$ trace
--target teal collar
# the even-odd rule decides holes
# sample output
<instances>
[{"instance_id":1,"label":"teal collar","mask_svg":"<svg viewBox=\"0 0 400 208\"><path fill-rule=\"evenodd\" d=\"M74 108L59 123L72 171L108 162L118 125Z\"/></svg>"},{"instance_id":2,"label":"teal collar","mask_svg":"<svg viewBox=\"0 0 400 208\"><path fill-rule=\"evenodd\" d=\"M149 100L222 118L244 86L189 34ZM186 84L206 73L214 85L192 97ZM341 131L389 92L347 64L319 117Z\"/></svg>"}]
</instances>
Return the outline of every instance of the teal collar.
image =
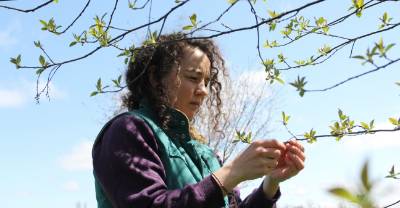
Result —
<instances>
[{"instance_id":1,"label":"teal collar","mask_svg":"<svg viewBox=\"0 0 400 208\"><path fill-rule=\"evenodd\" d=\"M190 136L189 129L190 122L187 116L181 111L177 109L173 108L169 108L168 111L169 114L171 119L168 126L168 130L164 131L172 138L178 138L182 143L182 141L186 142L191 140ZM145 101L141 103L139 110L149 117L154 121L157 121L156 116L154 112L148 104Z\"/></svg>"}]
</instances>

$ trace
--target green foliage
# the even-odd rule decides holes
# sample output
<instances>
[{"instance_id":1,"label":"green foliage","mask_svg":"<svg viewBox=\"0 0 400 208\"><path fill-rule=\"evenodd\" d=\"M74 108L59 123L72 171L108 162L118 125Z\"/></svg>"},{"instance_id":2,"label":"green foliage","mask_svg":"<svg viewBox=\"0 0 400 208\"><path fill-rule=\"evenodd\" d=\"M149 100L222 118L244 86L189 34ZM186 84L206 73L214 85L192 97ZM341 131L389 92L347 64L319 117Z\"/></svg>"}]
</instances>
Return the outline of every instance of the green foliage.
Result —
<instances>
[{"instance_id":1,"label":"green foliage","mask_svg":"<svg viewBox=\"0 0 400 208\"><path fill-rule=\"evenodd\" d=\"M130 2L132 1L128 0L128 8L133 9L137 8L136 7L136 6L135 2Z\"/></svg>"},{"instance_id":2,"label":"green foliage","mask_svg":"<svg viewBox=\"0 0 400 208\"><path fill-rule=\"evenodd\" d=\"M90 27L88 33L94 38L98 41L99 41L100 45L104 47L108 45L108 44L111 39L111 37L105 29L105 26L106 24L104 20L105 14L100 18L100 17L96 15L95 19L94 17L95 24Z\"/></svg>"},{"instance_id":3,"label":"green foliage","mask_svg":"<svg viewBox=\"0 0 400 208\"><path fill-rule=\"evenodd\" d=\"M198 23L197 20L197 16L196 14L192 14L189 18L191 23L191 25L187 25L182 28L184 30L191 30L195 28L197 28Z\"/></svg>"},{"instance_id":4,"label":"green foliage","mask_svg":"<svg viewBox=\"0 0 400 208\"><path fill-rule=\"evenodd\" d=\"M288 58L284 57L285 56L281 53L279 54L278 55L278 63L282 63L286 61L285 60Z\"/></svg>"},{"instance_id":5,"label":"green foliage","mask_svg":"<svg viewBox=\"0 0 400 208\"><path fill-rule=\"evenodd\" d=\"M379 52L380 57L386 57L386 53L396 44L392 43L386 46L384 45L383 40L381 37L378 43L375 43L375 47L373 48L376 50L375 48L377 48Z\"/></svg>"},{"instance_id":6,"label":"green foliage","mask_svg":"<svg viewBox=\"0 0 400 208\"><path fill-rule=\"evenodd\" d=\"M237 2L239 0L226 0L229 2L227 3L233 4Z\"/></svg>"},{"instance_id":7,"label":"green foliage","mask_svg":"<svg viewBox=\"0 0 400 208\"><path fill-rule=\"evenodd\" d=\"M115 87L121 88L121 83L122 75L118 75L120 76L116 79L113 79L112 82L114 83Z\"/></svg>"},{"instance_id":8,"label":"green foliage","mask_svg":"<svg viewBox=\"0 0 400 208\"><path fill-rule=\"evenodd\" d=\"M400 118L396 119L397 118L390 117L389 120L390 123L396 126L396 128L400 128Z\"/></svg>"},{"instance_id":9,"label":"green foliage","mask_svg":"<svg viewBox=\"0 0 400 208\"><path fill-rule=\"evenodd\" d=\"M110 86L104 86L102 85L102 81L100 77L97 81L96 86L96 91L93 91L90 95L90 96L94 96L101 93L104 93L104 90Z\"/></svg>"},{"instance_id":10,"label":"green foliage","mask_svg":"<svg viewBox=\"0 0 400 208\"><path fill-rule=\"evenodd\" d=\"M360 186L357 191L352 191L344 187L335 187L328 190L330 194L350 202L354 203L363 208L371 208L376 207L373 202L372 198L371 197L371 191L373 187L373 184L369 176L369 173L368 162L365 162L362 168L360 175Z\"/></svg>"},{"instance_id":11,"label":"green foliage","mask_svg":"<svg viewBox=\"0 0 400 208\"><path fill-rule=\"evenodd\" d=\"M124 61L125 65L126 63L127 65L129 60L133 61L134 60L134 56L135 46L133 45L128 49L124 49L121 53L117 55L117 57L121 57L123 56L125 57Z\"/></svg>"},{"instance_id":12,"label":"green foliage","mask_svg":"<svg viewBox=\"0 0 400 208\"><path fill-rule=\"evenodd\" d=\"M280 14L275 11L267 10L268 13L271 18L274 18L278 16Z\"/></svg>"},{"instance_id":13,"label":"green foliage","mask_svg":"<svg viewBox=\"0 0 400 208\"><path fill-rule=\"evenodd\" d=\"M304 138L306 138L308 143L313 143L317 141L316 136L315 138L316 134L316 131L312 129L308 132L304 133Z\"/></svg>"},{"instance_id":14,"label":"green foliage","mask_svg":"<svg viewBox=\"0 0 400 208\"><path fill-rule=\"evenodd\" d=\"M365 60L362 63L363 66L365 63L369 63L374 64L374 56L375 56L379 55L379 58L385 57L384 58L388 57L387 56L387 52L396 44L392 43L387 45L385 45L382 38L381 37L379 41L375 43L375 44L371 51L369 48L366 51L366 52L365 56L361 55L358 55L351 57L356 59Z\"/></svg>"},{"instance_id":15,"label":"green foliage","mask_svg":"<svg viewBox=\"0 0 400 208\"><path fill-rule=\"evenodd\" d=\"M301 77L301 79L300 76L299 76L298 75L297 80L293 81L295 82L289 83L289 84L296 88L296 91L298 91L300 96L303 97L305 92L304 87L307 83L307 81L305 81L305 77Z\"/></svg>"},{"instance_id":16,"label":"green foliage","mask_svg":"<svg viewBox=\"0 0 400 208\"><path fill-rule=\"evenodd\" d=\"M375 125L374 127L374 120L371 120L369 124L364 122L360 122L361 127L368 132L374 129Z\"/></svg>"},{"instance_id":17,"label":"green foliage","mask_svg":"<svg viewBox=\"0 0 400 208\"><path fill-rule=\"evenodd\" d=\"M21 55L20 54L15 58L10 58L10 62L14 64L16 67L16 69L19 69L21 66Z\"/></svg>"},{"instance_id":18,"label":"green foliage","mask_svg":"<svg viewBox=\"0 0 400 208\"><path fill-rule=\"evenodd\" d=\"M350 191L345 188L340 187L336 187L336 188L329 189L329 192L334 195L338 197L354 203L357 202L357 197L353 195Z\"/></svg>"},{"instance_id":19,"label":"green foliage","mask_svg":"<svg viewBox=\"0 0 400 208\"><path fill-rule=\"evenodd\" d=\"M279 46L278 45L277 41L275 40L271 42L270 43L267 39L263 46L265 48L271 48Z\"/></svg>"},{"instance_id":20,"label":"green foliage","mask_svg":"<svg viewBox=\"0 0 400 208\"><path fill-rule=\"evenodd\" d=\"M287 126L285 125L287 125L290 118L290 116L285 114L286 113L282 111L282 121L283 125Z\"/></svg>"},{"instance_id":21,"label":"green foliage","mask_svg":"<svg viewBox=\"0 0 400 208\"><path fill-rule=\"evenodd\" d=\"M318 52L322 55L324 56L331 52L331 47L328 45L324 45L323 47L318 49Z\"/></svg>"},{"instance_id":22,"label":"green foliage","mask_svg":"<svg viewBox=\"0 0 400 208\"><path fill-rule=\"evenodd\" d=\"M240 141L244 143L250 144L252 141L252 132L247 133L244 131L242 131L236 130L235 136L235 140L233 140L233 143L236 143Z\"/></svg>"},{"instance_id":23,"label":"green foliage","mask_svg":"<svg viewBox=\"0 0 400 208\"><path fill-rule=\"evenodd\" d=\"M320 29L324 32L323 33L327 34L329 30L329 25L328 27L327 21L324 17L320 17L317 19L315 19L316 28L312 31L318 31L316 30Z\"/></svg>"},{"instance_id":24,"label":"green foliage","mask_svg":"<svg viewBox=\"0 0 400 208\"><path fill-rule=\"evenodd\" d=\"M150 35L147 40L146 39L143 43L144 46L152 45L157 43L157 38L158 34L157 36L157 31L153 31L155 32L150 33Z\"/></svg>"},{"instance_id":25,"label":"green foliage","mask_svg":"<svg viewBox=\"0 0 400 208\"><path fill-rule=\"evenodd\" d=\"M34 41L34 43L35 47L42 48L41 42L39 41Z\"/></svg>"},{"instance_id":26,"label":"green foliage","mask_svg":"<svg viewBox=\"0 0 400 208\"><path fill-rule=\"evenodd\" d=\"M262 64L264 65L266 74L266 80L270 82L271 85L274 81L277 81L282 84L284 84L284 82L281 78L280 76L280 72L279 70L275 68L275 63L274 59L265 59Z\"/></svg>"},{"instance_id":27,"label":"green foliage","mask_svg":"<svg viewBox=\"0 0 400 208\"><path fill-rule=\"evenodd\" d=\"M381 29L385 27L390 23L393 18L389 17L390 16L386 13L388 12L384 12L384 13L380 19L382 22L382 23L379 27L379 29Z\"/></svg>"},{"instance_id":28,"label":"green foliage","mask_svg":"<svg viewBox=\"0 0 400 208\"><path fill-rule=\"evenodd\" d=\"M60 34L57 30L58 29L62 27L58 25L57 26L53 17L47 22L43 20L39 20L42 25L42 26L41 30L48 31L57 35Z\"/></svg>"},{"instance_id":29,"label":"green foliage","mask_svg":"<svg viewBox=\"0 0 400 208\"><path fill-rule=\"evenodd\" d=\"M353 125L355 124L354 120L350 120L350 117L344 114L341 109L338 109L338 111L339 121L335 121L331 126L329 126L331 130L331 135L336 137L337 142L338 141L345 135L352 132L352 130L355 126ZM373 121L372 124L373 126Z\"/></svg>"},{"instance_id":30,"label":"green foliage","mask_svg":"<svg viewBox=\"0 0 400 208\"><path fill-rule=\"evenodd\" d=\"M394 164L391 168L390 172L389 170L389 175L385 176L385 178L387 178L400 179L400 172L396 172L395 169Z\"/></svg>"},{"instance_id":31,"label":"green foliage","mask_svg":"<svg viewBox=\"0 0 400 208\"><path fill-rule=\"evenodd\" d=\"M362 15L362 11L364 8L364 0L352 0L353 5L349 8L349 10L354 9L356 9L356 13L357 17L361 17Z\"/></svg>"}]
</instances>

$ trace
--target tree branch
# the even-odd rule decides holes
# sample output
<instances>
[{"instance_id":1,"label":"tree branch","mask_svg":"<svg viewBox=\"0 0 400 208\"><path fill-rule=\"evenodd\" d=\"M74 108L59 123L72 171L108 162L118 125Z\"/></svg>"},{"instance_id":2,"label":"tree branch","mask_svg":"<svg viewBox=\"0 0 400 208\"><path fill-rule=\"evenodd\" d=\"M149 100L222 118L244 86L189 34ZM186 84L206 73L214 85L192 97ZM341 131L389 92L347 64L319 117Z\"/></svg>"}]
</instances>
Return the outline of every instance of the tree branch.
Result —
<instances>
[{"instance_id":1,"label":"tree branch","mask_svg":"<svg viewBox=\"0 0 400 208\"><path fill-rule=\"evenodd\" d=\"M36 8L28 9L21 9L7 6L1 5L0 4L0 8L3 8L16 11L25 13L34 12L37 10L42 8L53 2L53 0L50 0L46 2L35 7Z\"/></svg>"}]
</instances>

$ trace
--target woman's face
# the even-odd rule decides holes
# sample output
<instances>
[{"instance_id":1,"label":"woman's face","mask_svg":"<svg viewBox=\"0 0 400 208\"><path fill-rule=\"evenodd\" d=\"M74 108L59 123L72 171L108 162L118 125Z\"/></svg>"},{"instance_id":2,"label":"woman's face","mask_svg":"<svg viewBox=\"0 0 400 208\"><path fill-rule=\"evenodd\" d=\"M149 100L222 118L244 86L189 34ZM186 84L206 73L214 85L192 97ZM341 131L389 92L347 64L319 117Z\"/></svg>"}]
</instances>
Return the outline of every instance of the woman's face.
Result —
<instances>
[{"instance_id":1,"label":"woman's face","mask_svg":"<svg viewBox=\"0 0 400 208\"><path fill-rule=\"evenodd\" d=\"M180 61L180 69L178 73L178 66L175 66L163 81L166 84L168 92L168 96L171 106L182 112L191 120L192 120L195 114L199 109L204 99L208 94L207 86L210 78L210 61L204 52L197 48L187 47L183 50L183 56Z\"/></svg>"}]
</instances>

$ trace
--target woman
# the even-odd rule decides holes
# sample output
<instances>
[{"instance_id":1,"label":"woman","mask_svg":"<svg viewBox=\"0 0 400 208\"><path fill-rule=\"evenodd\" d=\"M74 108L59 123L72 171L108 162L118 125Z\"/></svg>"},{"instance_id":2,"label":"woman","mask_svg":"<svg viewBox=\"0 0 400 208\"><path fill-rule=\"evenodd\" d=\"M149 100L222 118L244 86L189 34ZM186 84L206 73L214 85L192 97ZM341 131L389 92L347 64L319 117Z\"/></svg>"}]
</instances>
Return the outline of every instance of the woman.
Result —
<instances>
[{"instance_id":1,"label":"woman","mask_svg":"<svg viewBox=\"0 0 400 208\"><path fill-rule=\"evenodd\" d=\"M259 140L254 142L233 160L221 166L218 160L210 148L203 144L201 138L190 124L204 100L208 97L208 106L216 108L217 116L214 122L214 128L218 128L218 122L221 106L220 93L221 85L217 78L219 73L227 74L224 61L213 41L205 39L201 40L183 40L185 36L179 33L160 37L157 45L142 47L135 55L135 59L130 62L126 75L126 81L129 92L124 101L130 112L119 115L106 124L98 136L93 148L93 161L98 207L135 207L139 208L150 207L169 207L173 208L190 207L226 207L230 206L245 207L273 207L280 196L279 183L284 181L295 175L304 168L304 148L294 140L284 143L275 140ZM239 192L234 189L239 183L264 176L263 184L244 200L240 199Z\"/></svg>"}]
</instances>

